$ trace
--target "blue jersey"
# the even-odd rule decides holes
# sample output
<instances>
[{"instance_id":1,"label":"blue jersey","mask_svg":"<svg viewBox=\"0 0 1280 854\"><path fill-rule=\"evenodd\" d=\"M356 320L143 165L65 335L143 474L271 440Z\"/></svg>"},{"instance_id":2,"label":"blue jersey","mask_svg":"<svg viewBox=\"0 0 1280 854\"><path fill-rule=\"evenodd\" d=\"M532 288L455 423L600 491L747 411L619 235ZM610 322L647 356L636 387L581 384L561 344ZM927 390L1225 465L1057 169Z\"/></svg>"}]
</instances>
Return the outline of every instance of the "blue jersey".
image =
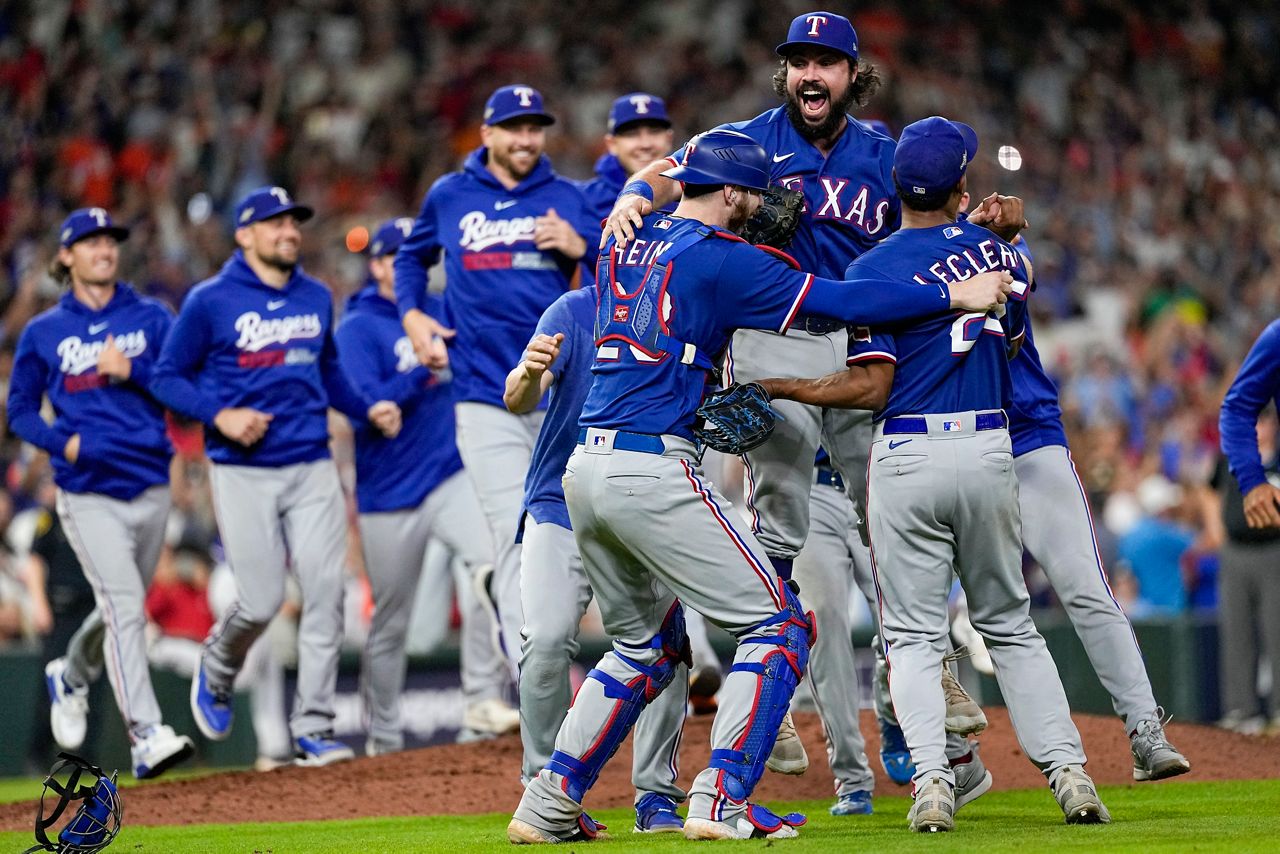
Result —
<instances>
[{"instance_id":1,"label":"blue jersey","mask_svg":"<svg viewBox=\"0 0 1280 854\"><path fill-rule=\"evenodd\" d=\"M447 478L464 467L456 447L453 405L447 384L439 383L434 373L420 364L401 325L395 304L378 293L377 284L369 284L348 299L345 315L334 332L341 365L349 382L377 399L394 401L402 410L402 429L395 438L388 438L366 420L354 424L357 505L361 513L386 512L415 508Z\"/></svg>"},{"instance_id":2,"label":"blue jersey","mask_svg":"<svg viewBox=\"0 0 1280 854\"><path fill-rule=\"evenodd\" d=\"M330 404L358 422L375 401L350 388L343 375L332 338L332 295L325 285L295 268L283 288L274 288L259 280L238 249L215 276L194 287L188 294L155 368L151 389L157 398L174 410L204 423L207 454L215 463L275 467L318 460L329 457L327 411ZM224 437L212 426L218 411L229 407L248 407L274 415L263 439L247 448Z\"/></svg>"},{"instance_id":3,"label":"blue jersey","mask_svg":"<svg viewBox=\"0 0 1280 854\"><path fill-rule=\"evenodd\" d=\"M547 413L533 450L525 485L524 508L538 523L552 523L571 529L561 482L566 463L577 442L579 430L579 417L591 383L591 367L595 353L593 333L597 304L595 288L564 294L543 313L535 332L551 336L561 332L565 336L557 359L550 369L555 379L550 389Z\"/></svg>"},{"instance_id":4,"label":"blue jersey","mask_svg":"<svg viewBox=\"0 0 1280 854\"><path fill-rule=\"evenodd\" d=\"M112 299L97 312L67 292L56 305L33 319L22 331L14 358L8 398L9 425L17 435L49 453L58 487L72 493L97 493L128 501L150 487L168 482L171 452L162 407L147 390L155 361L172 325L172 311L157 301L141 297L127 284L117 283ZM129 380L118 383L97 372L97 363L108 336L131 362ZM80 434L79 458L74 466L63 457L66 442L76 433ZM51 426L40 415L43 396L48 395L55 417Z\"/></svg>"},{"instance_id":5,"label":"blue jersey","mask_svg":"<svg viewBox=\"0 0 1280 854\"><path fill-rule=\"evenodd\" d=\"M1025 260L1013 247L983 227L960 223L898 231L880 246L850 264L849 276L860 276L869 272L931 288L990 271L1009 271L1015 279L1014 290L1000 318L994 313L953 313L912 325L884 325L856 329L850 337L849 363L884 359L896 365L888 405L875 415L877 421L897 415L953 412L1008 408L1011 398L1011 376L1008 357L1008 340L1022 335L1028 286Z\"/></svg>"},{"instance_id":6,"label":"blue jersey","mask_svg":"<svg viewBox=\"0 0 1280 854\"><path fill-rule=\"evenodd\" d=\"M606 153L598 158L595 165L595 176L592 180L574 182L582 192L586 200L588 213L602 227L603 221L608 217L619 194L627 179L628 175L618 159L612 154ZM595 284L595 242L588 240L588 250L580 265L581 282L583 289Z\"/></svg>"},{"instance_id":7,"label":"blue jersey","mask_svg":"<svg viewBox=\"0 0 1280 854\"><path fill-rule=\"evenodd\" d=\"M1024 321L1025 333L1021 348L1010 364L1012 376L1012 404L1008 411L1013 453L1018 456L1041 447L1056 445L1067 446L1066 434L1062 422L1057 387L1044 369L1034 343L1032 326L1029 314Z\"/></svg>"},{"instance_id":8,"label":"blue jersey","mask_svg":"<svg viewBox=\"0 0 1280 854\"><path fill-rule=\"evenodd\" d=\"M1269 324L1250 349L1222 403L1219 422L1221 448L1229 463L1231 472L1237 480L1242 495L1267 481L1258 446L1257 431L1258 416L1268 403L1276 402L1280 409L1280 319Z\"/></svg>"},{"instance_id":9,"label":"blue jersey","mask_svg":"<svg viewBox=\"0 0 1280 854\"><path fill-rule=\"evenodd\" d=\"M427 271L444 251L447 286L444 293L445 321L458 331L450 350L454 399L501 406L506 376L518 362L542 312L569 287L578 263L558 252L539 250L534 243L536 219L552 209L586 239L589 255L599 242L600 228L578 187L555 173L545 155L529 176L509 191L486 168L488 153L483 147L470 154L462 171L441 177L427 193L411 234L403 243L395 259L396 296L401 315L413 308L425 309Z\"/></svg>"},{"instance_id":10,"label":"blue jersey","mask_svg":"<svg viewBox=\"0 0 1280 854\"><path fill-rule=\"evenodd\" d=\"M579 424L584 427L611 428L646 434L672 434L692 440L695 411L707 390L711 366L719 363L732 333L740 327L786 332L800 311L852 323L881 319L899 321L946 311L950 300L945 288L894 287L879 273L848 283L820 278L796 269L789 259L751 245L726 231L672 215L650 215L623 251L611 239L605 248L598 282L597 349L592 371L594 377ZM672 350L687 349L706 370L685 363Z\"/></svg>"}]
</instances>

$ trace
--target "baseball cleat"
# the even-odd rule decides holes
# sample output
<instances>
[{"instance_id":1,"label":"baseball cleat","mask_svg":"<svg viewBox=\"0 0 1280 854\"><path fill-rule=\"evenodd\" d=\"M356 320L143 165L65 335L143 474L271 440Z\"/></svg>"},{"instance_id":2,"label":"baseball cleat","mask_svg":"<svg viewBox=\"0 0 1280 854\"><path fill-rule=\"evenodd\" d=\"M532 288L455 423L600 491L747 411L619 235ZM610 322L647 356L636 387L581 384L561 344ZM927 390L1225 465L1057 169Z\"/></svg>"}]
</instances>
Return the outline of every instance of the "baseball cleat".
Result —
<instances>
[{"instance_id":1,"label":"baseball cleat","mask_svg":"<svg viewBox=\"0 0 1280 854\"><path fill-rule=\"evenodd\" d=\"M945 728L947 732L962 735L976 734L982 732L988 724L985 714L952 673L948 664L964 656L963 650L944 657L942 671L941 682L946 702L946 713Z\"/></svg>"},{"instance_id":2,"label":"baseball cleat","mask_svg":"<svg viewBox=\"0 0 1280 854\"><path fill-rule=\"evenodd\" d=\"M1100 799L1095 785L1080 765L1068 765L1060 769L1052 784L1054 795L1063 811L1067 824L1097 824L1110 822L1110 816Z\"/></svg>"},{"instance_id":3,"label":"baseball cleat","mask_svg":"<svg viewBox=\"0 0 1280 854\"><path fill-rule=\"evenodd\" d=\"M636 804L636 818L634 833L657 833L682 832L685 823L678 814L676 802L672 798L656 793L648 792Z\"/></svg>"},{"instance_id":4,"label":"baseball cleat","mask_svg":"<svg viewBox=\"0 0 1280 854\"><path fill-rule=\"evenodd\" d=\"M809 758L795 728L791 714L789 711L781 721L777 738L766 764L768 769L777 773L789 775L803 775L809 767Z\"/></svg>"},{"instance_id":5,"label":"baseball cleat","mask_svg":"<svg viewBox=\"0 0 1280 854\"><path fill-rule=\"evenodd\" d=\"M891 780L899 785L905 785L911 782L915 772L915 768L902 731L899 726L884 719L879 719L881 739L880 756L883 768Z\"/></svg>"},{"instance_id":6,"label":"baseball cleat","mask_svg":"<svg viewBox=\"0 0 1280 854\"><path fill-rule=\"evenodd\" d=\"M588 842L598 839L608 839L609 835L603 832L608 827L593 820L584 812L578 816L577 826L570 831L560 834L539 828L523 820L513 817L508 826L507 833L508 840L514 844L556 844L568 842Z\"/></svg>"},{"instance_id":7,"label":"baseball cleat","mask_svg":"<svg viewBox=\"0 0 1280 854\"><path fill-rule=\"evenodd\" d=\"M864 790L858 790L840 796L834 805L829 808L829 813L834 816L861 815L873 815L873 808L872 793Z\"/></svg>"},{"instance_id":8,"label":"baseball cleat","mask_svg":"<svg viewBox=\"0 0 1280 854\"><path fill-rule=\"evenodd\" d=\"M224 741L229 735L233 721L234 711L232 697L229 693L217 692L210 689L201 655L193 674L190 698L191 710L197 727L206 738L213 741Z\"/></svg>"},{"instance_id":9,"label":"baseball cleat","mask_svg":"<svg viewBox=\"0 0 1280 854\"><path fill-rule=\"evenodd\" d=\"M135 741L131 748L131 756L134 776L138 779L150 779L158 776L170 768L190 757L194 752L194 745L190 737L177 735L171 727L162 724L153 727L140 738Z\"/></svg>"},{"instance_id":10,"label":"baseball cleat","mask_svg":"<svg viewBox=\"0 0 1280 854\"><path fill-rule=\"evenodd\" d=\"M1164 729L1163 708L1157 708L1151 718L1141 720L1130 736L1131 749L1133 760L1133 776L1136 781L1157 781L1190 772L1190 763L1167 739Z\"/></svg>"},{"instance_id":11,"label":"baseball cleat","mask_svg":"<svg viewBox=\"0 0 1280 854\"><path fill-rule=\"evenodd\" d=\"M955 807L956 811L989 791L993 782L992 775L986 768L977 751L976 742L971 745L971 751L964 756L951 760L950 764L956 781L954 791Z\"/></svg>"},{"instance_id":12,"label":"baseball cleat","mask_svg":"<svg viewBox=\"0 0 1280 854\"><path fill-rule=\"evenodd\" d=\"M484 734L500 735L518 732L520 725L519 711L511 707L501 700L492 698L469 705L464 712L462 729Z\"/></svg>"},{"instance_id":13,"label":"baseball cleat","mask_svg":"<svg viewBox=\"0 0 1280 854\"><path fill-rule=\"evenodd\" d=\"M348 745L334 739L331 732L324 732L300 737L296 740L297 754L295 765L306 767L321 767L354 759L355 753Z\"/></svg>"},{"instance_id":14,"label":"baseball cleat","mask_svg":"<svg viewBox=\"0 0 1280 854\"><path fill-rule=\"evenodd\" d=\"M45 668L46 683L50 701L50 725L55 740L63 750L73 751L81 747L87 734L88 686L73 687L66 682L67 659L61 656L49 662Z\"/></svg>"},{"instance_id":15,"label":"baseball cleat","mask_svg":"<svg viewBox=\"0 0 1280 854\"><path fill-rule=\"evenodd\" d=\"M953 787L940 777L933 777L922 785L917 784L913 802L908 814L908 820L911 830L917 832L944 832L953 830L955 807Z\"/></svg>"},{"instance_id":16,"label":"baseball cleat","mask_svg":"<svg viewBox=\"0 0 1280 854\"><path fill-rule=\"evenodd\" d=\"M779 816L759 804L747 804L746 810L733 819L716 821L710 818L690 818L685 821L684 834L686 839L695 840L756 839L762 838L775 839L795 838L799 835L797 828L805 824L808 820L803 814L795 813Z\"/></svg>"}]
</instances>

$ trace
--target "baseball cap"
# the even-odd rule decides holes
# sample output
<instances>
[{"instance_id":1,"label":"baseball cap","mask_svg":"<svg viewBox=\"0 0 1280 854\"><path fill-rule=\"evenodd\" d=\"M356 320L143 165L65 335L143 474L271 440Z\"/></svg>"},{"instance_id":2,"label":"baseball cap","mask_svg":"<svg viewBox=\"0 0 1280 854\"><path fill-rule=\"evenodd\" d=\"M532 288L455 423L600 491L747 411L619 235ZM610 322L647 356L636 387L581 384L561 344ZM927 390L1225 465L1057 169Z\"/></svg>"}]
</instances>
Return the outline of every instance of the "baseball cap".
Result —
<instances>
[{"instance_id":1,"label":"baseball cap","mask_svg":"<svg viewBox=\"0 0 1280 854\"><path fill-rule=\"evenodd\" d=\"M543 125L555 124L555 118L544 109L542 95L533 87L523 84L512 84L501 87L493 92L486 103L483 122L487 125L496 125L514 118L529 117L540 119Z\"/></svg>"},{"instance_id":2,"label":"baseball cap","mask_svg":"<svg viewBox=\"0 0 1280 854\"><path fill-rule=\"evenodd\" d=\"M286 189L278 186L264 186L251 191L236 205L234 227L239 228L287 213L293 213L296 219L301 222L311 218L314 212L311 208L294 202Z\"/></svg>"},{"instance_id":3,"label":"baseball cap","mask_svg":"<svg viewBox=\"0 0 1280 854\"><path fill-rule=\"evenodd\" d=\"M687 143L679 166L663 171L662 176L687 183L702 185L728 184L764 191L769 185L769 171L766 152L754 139L735 130L715 129L696 136Z\"/></svg>"},{"instance_id":4,"label":"baseball cap","mask_svg":"<svg viewBox=\"0 0 1280 854\"><path fill-rule=\"evenodd\" d=\"M895 152L894 168L898 185L909 193L919 196L930 196L949 190L960 180L978 150L978 139L974 130L966 124L935 116L911 123L903 130Z\"/></svg>"},{"instance_id":5,"label":"baseball cap","mask_svg":"<svg viewBox=\"0 0 1280 854\"><path fill-rule=\"evenodd\" d=\"M109 213L103 208L94 207L78 209L69 214L63 222L59 231L59 239L61 247L68 247L81 240L100 233L110 234L118 241L126 240L130 233L128 228L115 225Z\"/></svg>"},{"instance_id":6,"label":"baseball cap","mask_svg":"<svg viewBox=\"0 0 1280 854\"><path fill-rule=\"evenodd\" d=\"M400 217L382 223L375 232L367 250L369 256L374 258L394 254L412 231L414 223L413 219L409 217Z\"/></svg>"},{"instance_id":7,"label":"baseball cap","mask_svg":"<svg viewBox=\"0 0 1280 854\"><path fill-rule=\"evenodd\" d=\"M635 92L620 97L613 102L610 110L608 122L608 132L612 134L619 132L627 125L638 122L649 122L671 128L672 124L667 115L665 101L660 97L642 92Z\"/></svg>"},{"instance_id":8,"label":"baseball cap","mask_svg":"<svg viewBox=\"0 0 1280 854\"><path fill-rule=\"evenodd\" d=\"M822 11L802 13L792 20L788 31L787 39L776 47L776 53L782 56L786 56L796 49L816 45L826 47L844 54L856 62L858 55L858 45L857 34L848 18L832 12Z\"/></svg>"}]
</instances>

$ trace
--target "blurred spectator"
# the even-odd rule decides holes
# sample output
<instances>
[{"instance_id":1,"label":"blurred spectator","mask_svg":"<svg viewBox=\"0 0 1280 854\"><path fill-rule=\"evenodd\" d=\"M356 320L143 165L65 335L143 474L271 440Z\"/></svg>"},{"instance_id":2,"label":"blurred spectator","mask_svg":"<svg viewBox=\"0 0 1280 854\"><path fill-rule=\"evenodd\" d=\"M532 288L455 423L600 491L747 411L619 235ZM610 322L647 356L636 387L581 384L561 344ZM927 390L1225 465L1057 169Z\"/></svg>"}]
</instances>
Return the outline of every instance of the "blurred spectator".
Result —
<instances>
[{"instance_id":1,"label":"blurred spectator","mask_svg":"<svg viewBox=\"0 0 1280 854\"><path fill-rule=\"evenodd\" d=\"M1119 547L1121 561L1136 581L1138 597L1144 608L1154 612L1177 612L1186 608L1187 594L1181 567L1183 556L1196 540L1195 532L1174 517L1182 502L1182 490L1162 475L1152 473L1139 484L1137 495L1140 516L1130 530L1121 537Z\"/></svg>"}]
</instances>

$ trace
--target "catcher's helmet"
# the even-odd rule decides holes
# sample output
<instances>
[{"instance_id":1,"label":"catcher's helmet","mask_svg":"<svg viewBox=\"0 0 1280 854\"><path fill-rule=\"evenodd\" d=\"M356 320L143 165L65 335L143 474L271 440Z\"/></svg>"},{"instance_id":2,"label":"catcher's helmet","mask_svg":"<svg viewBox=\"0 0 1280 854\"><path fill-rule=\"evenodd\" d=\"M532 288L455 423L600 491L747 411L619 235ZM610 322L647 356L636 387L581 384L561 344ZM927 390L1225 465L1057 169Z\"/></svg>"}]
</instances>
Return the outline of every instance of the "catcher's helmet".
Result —
<instances>
[{"instance_id":1,"label":"catcher's helmet","mask_svg":"<svg viewBox=\"0 0 1280 854\"><path fill-rule=\"evenodd\" d=\"M77 756L63 752L45 780L35 823L35 837L37 844L24 853L48 851L58 854L92 854L106 848L115 838L121 828L123 807L114 772L110 778L98 767ZM48 830L57 825L70 804L75 801L83 801L77 811L59 830L55 841L48 839ZM92 775L93 781L85 785L79 785L82 775ZM56 803L45 803L52 800L51 793L57 796Z\"/></svg>"},{"instance_id":2,"label":"catcher's helmet","mask_svg":"<svg viewBox=\"0 0 1280 854\"><path fill-rule=\"evenodd\" d=\"M697 135L687 143L680 165L662 172L663 176L687 183L703 185L727 184L763 191L769 186L768 160L764 149L748 136L736 131L717 129Z\"/></svg>"}]
</instances>

